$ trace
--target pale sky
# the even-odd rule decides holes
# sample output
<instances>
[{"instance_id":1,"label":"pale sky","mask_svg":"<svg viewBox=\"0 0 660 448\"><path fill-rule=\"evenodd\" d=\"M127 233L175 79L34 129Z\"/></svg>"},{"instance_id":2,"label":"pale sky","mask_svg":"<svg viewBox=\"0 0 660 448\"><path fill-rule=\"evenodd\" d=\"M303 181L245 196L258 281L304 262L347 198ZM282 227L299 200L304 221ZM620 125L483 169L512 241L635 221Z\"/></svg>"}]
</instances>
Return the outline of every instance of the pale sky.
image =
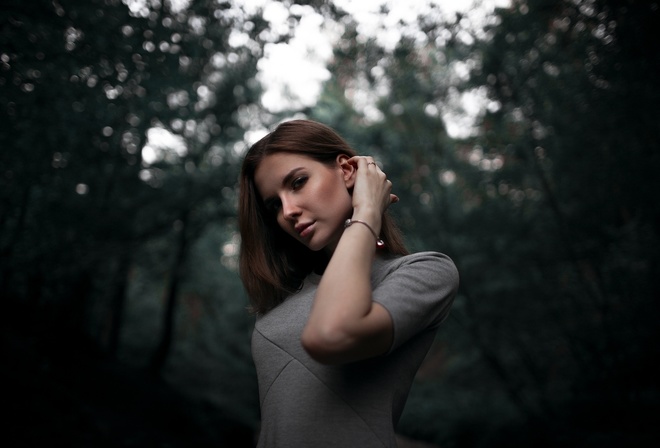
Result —
<instances>
[{"instance_id":1,"label":"pale sky","mask_svg":"<svg viewBox=\"0 0 660 448\"><path fill-rule=\"evenodd\" d=\"M331 76L324 66L332 55L332 42L339 37L340 31L337 26L327 22L309 7L299 7L302 17L293 39L287 44L268 44L265 49L265 56L259 63L259 79L266 88L262 101L265 107L275 113L288 107L312 106L321 92L323 82ZM458 11L466 14L472 28L478 30L485 25L493 8L509 5L510 0L409 0L405 1L387 0L334 0L335 4L350 13L359 24L358 32L366 36L374 37L386 48L393 48L404 33L424 39L424 35L417 28L417 17L429 11L429 3L435 3L448 18ZM451 99L455 102L449 110L441 112L450 136L459 137L469 135L474 118L486 106L485 93L482 89ZM263 6L265 19L274 27L281 26L289 15L283 4L266 0L241 0L253 7ZM390 13L385 17L378 13L382 4L388 5ZM458 65L457 69L467 73L467 69ZM457 109L464 109L464 114L455 114ZM405 26L401 27L398 22L403 22Z\"/></svg>"}]
</instances>

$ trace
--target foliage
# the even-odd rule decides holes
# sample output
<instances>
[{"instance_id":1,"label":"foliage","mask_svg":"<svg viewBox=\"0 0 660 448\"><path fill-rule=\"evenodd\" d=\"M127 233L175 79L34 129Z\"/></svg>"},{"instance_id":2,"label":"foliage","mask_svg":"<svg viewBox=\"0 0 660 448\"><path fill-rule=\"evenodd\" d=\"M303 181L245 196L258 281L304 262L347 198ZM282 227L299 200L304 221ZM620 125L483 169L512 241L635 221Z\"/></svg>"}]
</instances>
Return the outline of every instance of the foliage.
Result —
<instances>
[{"instance_id":1,"label":"foliage","mask_svg":"<svg viewBox=\"0 0 660 448\"><path fill-rule=\"evenodd\" d=\"M228 42L232 28L241 25L225 4L209 5L203 17L191 11L179 12L166 9L157 2L133 14L120 2L107 0L74 5L45 2L41 8L17 2L3 12L2 36L3 136L2 218L3 286L15 300L39 303L84 300L84 294L62 294L85 276L90 284L106 278L112 263L149 236L168 233L186 212L193 228L211 219L230 214L233 203L219 194L223 187L233 188L231 143L243 137L237 111L256 99L255 80L257 49L233 48ZM186 144L182 149L162 144L163 160L144 160L147 129L167 129ZM218 26L210 26L207 17L217 17Z\"/></svg>"}]
</instances>

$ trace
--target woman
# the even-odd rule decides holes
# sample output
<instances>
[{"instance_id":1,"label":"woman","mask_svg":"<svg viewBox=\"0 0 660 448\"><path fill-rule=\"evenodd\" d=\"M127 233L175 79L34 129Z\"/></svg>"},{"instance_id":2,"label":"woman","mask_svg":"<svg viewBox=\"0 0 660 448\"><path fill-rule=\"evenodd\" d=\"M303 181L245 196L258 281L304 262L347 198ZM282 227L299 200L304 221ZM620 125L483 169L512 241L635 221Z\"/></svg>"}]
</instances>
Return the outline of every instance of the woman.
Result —
<instances>
[{"instance_id":1,"label":"woman","mask_svg":"<svg viewBox=\"0 0 660 448\"><path fill-rule=\"evenodd\" d=\"M239 221L241 234L240 273L257 317L252 339L252 352L258 376L261 411L260 447L396 447L394 428L401 414L416 371L428 351L441 321L447 316L458 286L458 272L449 257L432 251L409 255L397 230L385 210L399 198L391 193L392 184L371 157L360 157L331 128L309 120L286 121L251 147L243 162L240 185Z\"/></svg>"}]
</instances>

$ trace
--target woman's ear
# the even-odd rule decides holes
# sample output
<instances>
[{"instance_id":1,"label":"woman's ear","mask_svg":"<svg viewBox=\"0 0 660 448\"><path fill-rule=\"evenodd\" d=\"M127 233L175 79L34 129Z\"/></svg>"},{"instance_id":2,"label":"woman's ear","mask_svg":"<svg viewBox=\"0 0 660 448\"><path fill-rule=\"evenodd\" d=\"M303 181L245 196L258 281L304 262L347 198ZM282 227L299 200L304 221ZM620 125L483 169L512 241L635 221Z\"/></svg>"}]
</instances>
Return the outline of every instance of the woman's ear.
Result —
<instances>
[{"instance_id":1,"label":"woman's ear","mask_svg":"<svg viewBox=\"0 0 660 448\"><path fill-rule=\"evenodd\" d=\"M348 161L352 158L350 156L343 154L338 155L336 160L337 164L341 171L346 187L350 189L354 186L356 173L356 166L352 163Z\"/></svg>"}]
</instances>

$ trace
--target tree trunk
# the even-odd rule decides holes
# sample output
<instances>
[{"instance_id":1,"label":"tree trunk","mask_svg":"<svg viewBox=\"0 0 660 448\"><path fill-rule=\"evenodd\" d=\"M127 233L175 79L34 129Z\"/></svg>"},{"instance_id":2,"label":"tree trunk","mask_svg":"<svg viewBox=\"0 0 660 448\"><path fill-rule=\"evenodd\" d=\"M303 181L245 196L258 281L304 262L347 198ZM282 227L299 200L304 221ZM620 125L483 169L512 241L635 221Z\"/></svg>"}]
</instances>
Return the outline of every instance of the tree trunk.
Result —
<instances>
[{"instance_id":1,"label":"tree trunk","mask_svg":"<svg viewBox=\"0 0 660 448\"><path fill-rule=\"evenodd\" d=\"M175 327L174 321L178 294L183 273L186 252L189 242L187 228L189 211L185 210L181 217L182 227L179 231L177 249L173 267L168 286L166 289L166 306L160 342L152 358L150 366L150 372L157 376L161 373L171 349Z\"/></svg>"},{"instance_id":2,"label":"tree trunk","mask_svg":"<svg viewBox=\"0 0 660 448\"><path fill-rule=\"evenodd\" d=\"M110 329L108 339L108 356L112 358L116 358L119 346L123 316L127 293L129 272L131 261L128 250L120 255L119 263L112 302L112 307L110 319Z\"/></svg>"}]
</instances>

